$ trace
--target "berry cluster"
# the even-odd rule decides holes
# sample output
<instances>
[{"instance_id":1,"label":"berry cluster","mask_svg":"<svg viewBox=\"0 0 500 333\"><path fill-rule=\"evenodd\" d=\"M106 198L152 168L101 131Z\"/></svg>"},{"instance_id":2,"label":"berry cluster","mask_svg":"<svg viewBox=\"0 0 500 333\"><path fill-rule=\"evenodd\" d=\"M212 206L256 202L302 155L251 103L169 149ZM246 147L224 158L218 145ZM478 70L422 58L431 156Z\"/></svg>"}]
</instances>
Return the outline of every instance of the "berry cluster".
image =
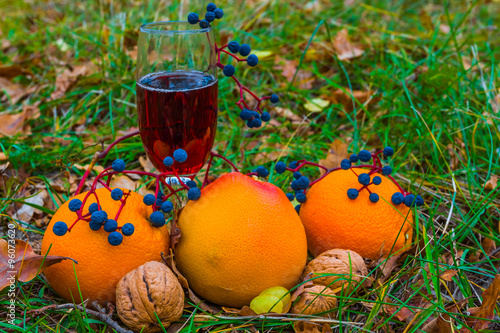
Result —
<instances>
[{"instance_id":1,"label":"berry cluster","mask_svg":"<svg viewBox=\"0 0 500 333\"><path fill-rule=\"evenodd\" d=\"M257 66L259 59L255 54L251 54L251 47L247 44L241 44L236 41L232 41L227 44L219 47L215 43L214 48L217 55L217 62L216 66L222 69L224 75L233 79L238 86L240 91L240 98L236 105L241 109L240 118L245 121L249 128L258 128L262 126L262 122L266 122L270 121L271 117L269 113L261 109L261 101L268 99L273 103L279 102L279 97L275 93L270 96L259 97L253 93L250 89L243 85L234 75L236 70L234 66L230 64L223 65L221 62L221 54L224 53L230 56L238 62L246 62L251 67ZM212 3L207 4L207 11L203 19L200 19L199 15L191 12L188 16L188 22L191 24L198 24L202 28L208 28L215 19L219 19L223 17L223 10ZM258 102L252 111L244 99L244 92L248 93ZM242 59L238 56L247 57Z\"/></svg>"},{"instance_id":2,"label":"berry cluster","mask_svg":"<svg viewBox=\"0 0 500 333\"><path fill-rule=\"evenodd\" d=\"M391 198L392 203L396 206L404 204L408 207L421 206L425 203L420 195L415 195L405 191L401 187L391 175L393 169L389 166L382 166L380 155L382 154L386 157L392 156L394 152L393 148L389 147L385 147L384 149L373 154L366 150L362 150L357 154L353 154L347 159L342 160L339 168L328 169L318 164L304 160L291 162L288 167L284 162L280 161L275 164L275 171L279 174L289 171L293 172L293 180L290 185L291 189L296 193L287 193L287 196L291 202L295 198L299 203L295 208L299 213L301 204L307 201L306 192L307 188L315 184L330 173L341 169L346 170L350 170L357 175L360 188L351 188L347 190L347 197L352 200L358 199L360 191L365 190L369 192L369 200L373 203L377 203L380 199L378 194L372 191L369 187L371 185L379 186L382 182L382 178L373 174L380 173L391 180L398 188L399 192L394 193ZM306 177L301 174L299 170L306 165L310 165L322 168L325 172L323 176L312 182ZM369 162L373 160L373 164L365 164L353 165L358 162ZM353 169L362 169L367 172L357 174Z\"/></svg>"},{"instance_id":3,"label":"berry cluster","mask_svg":"<svg viewBox=\"0 0 500 333\"><path fill-rule=\"evenodd\" d=\"M65 222L59 221L53 225L53 232L58 236L63 236L72 229L75 224L80 221L88 222L89 228L94 231L103 230L108 233L108 242L115 246L122 244L125 236L131 236L135 229L133 223L126 223L120 226L118 224L120 214L131 192L109 187L113 175L120 174L133 174L155 178L156 184L155 194L148 194L143 197L143 203L147 206L151 206L153 210L149 217L149 221L153 227L161 228L167 223L165 215L173 212L175 206L169 199L174 195L180 202L179 192L186 191L188 199L194 201L199 199L201 195L201 190L196 182L191 180L185 182L175 171L175 163L184 163L188 156L184 149L176 149L171 156L167 156L162 163L174 170L157 174L149 172L126 170L126 163L120 159L116 159L110 167L104 169L94 180L83 201L79 199L72 199L68 205L69 210L76 213L77 217L73 224L69 227ZM96 190L98 183L109 191L112 200L121 202L117 213L113 218L109 217L107 212L101 208ZM214 157L219 157L226 161L237 171L239 170L230 161L216 153L212 151L202 188L208 184L208 173ZM116 140L105 151L98 155L97 159L105 157L112 147L123 140L139 133L136 132ZM89 168L84 175L75 194L79 194L90 173ZM175 189L166 181L166 177L175 177L180 187ZM87 212L82 211L90 195L94 196L97 202L89 205ZM162 184L169 193L165 194L161 189Z\"/></svg>"}]
</instances>

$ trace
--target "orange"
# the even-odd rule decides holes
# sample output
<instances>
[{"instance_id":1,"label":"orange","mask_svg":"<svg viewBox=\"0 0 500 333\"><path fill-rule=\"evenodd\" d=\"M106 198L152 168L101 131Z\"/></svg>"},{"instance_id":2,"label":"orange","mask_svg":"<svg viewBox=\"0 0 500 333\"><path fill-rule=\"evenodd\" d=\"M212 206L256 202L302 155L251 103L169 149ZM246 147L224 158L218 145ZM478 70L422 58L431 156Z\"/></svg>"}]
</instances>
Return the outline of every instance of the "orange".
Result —
<instances>
[{"instance_id":1,"label":"orange","mask_svg":"<svg viewBox=\"0 0 500 333\"><path fill-rule=\"evenodd\" d=\"M42 244L42 255L49 251L50 255L66 256L75 259L79 264L67 260L46 268L44 273L51 287L60 295L69 301L80 302L89 298L89 304L96 300L103 304L107 302L115 303L115 289L118 282L125 274L149 261L160 261L162 252L168 253L169 243L169 234L166 226L159 228L153 227L148 220L153 209L143 204L143 197L135 192L131 192L117 222L119 226L128 223L133 223L135 231L131 236L124 236L123 242L117 246L110 245L107 238L109 233L101 229L97 231L91 230L88 222L81 220L68 232L62 236L58 236L53 233L52 226L58 221L64 221L69 227L76 219L76 214L68 209L69 200L62 205L54 215L45 233ZM114 219L120 205L119 201L112 200L109 191L103 187L96 190L102 209L107 212L109 219ZM95 197L91 194L85 204L83 212L86 213L90 204L96 202ZM83 201L86 193L82 193L74 197ZM81 292L82 298L79 294L78 285ZM122 189L125 194L129 191Z\"/></svg>"},{"instance_id":2,"label":"orange","mask_svg":"<svg viewBox=\"0 0 500 333\"><path fill-rule=\"evenodd\" d=\"M301 206L300 216L306 231L309 250L315 257L328 250L337 248L355 251L363 257L374 259L387 256L402 249L410 245L412 240L412 230L413 219L408 207L401 205L395 207L392 203L391 198L394 193L399 191L396 185L388 178L380 174L374 174L370 177L380 176L382 180L380 185L369 185L368 188L373 192L378 194L380 198L377 203L372 203L369 199L369 192L365 189L359 192L359 196L353 200L347 198L347 190L351 188L360 189L361 186L356 175L368 171L359 169L339 170L331 173L310 188L306 195L308 200Z\"/></svg>"},{"instance_id":3,"label":"orange","mask_svg":"<svg viewBox=\"0 0 500 333\"><path fill-rule=\"evenodd\" d=\"M266 289L275 286L282 286L290 290L299 280L307 260L307 244L305 232L299 217L283 191L274 185L256 180L240 173L229 173L220 177L202 190L200 199L188 203L181 212L178 222L181 233L180 242L176 245L175 254L178 267L195 293L214 303L225 306L238 307L250 304L251 300Z\"/></svg>"}]
</instances>

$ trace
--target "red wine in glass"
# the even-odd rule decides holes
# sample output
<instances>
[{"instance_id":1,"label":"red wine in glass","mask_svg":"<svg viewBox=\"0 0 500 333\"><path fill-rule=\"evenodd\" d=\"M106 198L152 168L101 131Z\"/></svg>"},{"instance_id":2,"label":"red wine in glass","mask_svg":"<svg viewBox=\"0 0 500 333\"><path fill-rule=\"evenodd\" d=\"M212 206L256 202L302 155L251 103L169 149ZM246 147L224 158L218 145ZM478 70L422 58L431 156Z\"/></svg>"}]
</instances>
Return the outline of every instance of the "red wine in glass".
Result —
<instances>
[{"instance_id":1,"label":"red wine in glass","mask_svg":"<svg viewBox=\"0 0 500 333\"><path fill-rule=\"evenodd\" d=\"M175 170L179 176L193 177L204 165L214 142L217 124L218 102L218 82L215 76L196 71L176 71L151 73L139 79L136 86L139 126L142 141L149 159L157 169L163 172ZM168 169L162 162L166 156L172 156L174 151L180 148L184 149L188 155L188 159L183 163L176 163Z\"/></svg>"}]
</instances>

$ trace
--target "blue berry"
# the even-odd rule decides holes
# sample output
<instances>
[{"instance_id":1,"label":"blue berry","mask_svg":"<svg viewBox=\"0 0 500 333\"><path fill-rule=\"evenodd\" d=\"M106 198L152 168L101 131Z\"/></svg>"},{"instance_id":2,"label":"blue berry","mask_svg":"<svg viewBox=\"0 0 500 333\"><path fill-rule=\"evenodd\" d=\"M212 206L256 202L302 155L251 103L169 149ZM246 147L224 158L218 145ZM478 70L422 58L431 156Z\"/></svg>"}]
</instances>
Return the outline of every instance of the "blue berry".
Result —
<instances>
[{"instance_id":1,"label":"blue berry","mask_svg":"<svg viewBox=\"0 0 500 333\"><path fill-rule=\"evenodd\" d=\"M300 190L300 186L297 180L294 180L292 181L290 187L291 185L292 190L296 191Z\"/></svg>"},{"instance_id":2,"label":"blue berry","mask_svg":"<svg viewBox=\"0 0 500 333\"><path fill-rule=\"evenodd\" d=\"M298 193L296 196L297 201L300 203L305 203L307 199L306 195L303 193Z\"/></svg>"},{"instance_id":3,"label":"blue berry","mask_svg":"<svg viewBox=\"0 0 500 333\"><path fill-rule=\"evenodd\" d=\"M129 223L127 223L123 225L121 230L123 235L127 236L131 236L134 232L135 229L133 224Z\"/></svg>"},{"instance_id":4,"label":"blue berry","mask_svg":"<svg viewBox=\"0 0 500 333\"><path fill-rule=\"evenodd\" d=\"M247 44L241 44L239 51L240 55L243 56L247 56L249 55L251 51L251 47Z\"/></svg>"},{"instance_id":5,"label":"blue berry","mask_svg":"<svg viewBox=\"0 0 500 333\"><path fill-rule=\"evenodd\" d=\"M186 181L186 185L190 188L197 187L197 183L195 181L191 180L190 179L187 183Z\"/></svg>"},{"instance_id":6,"label":"blue berry","mask_svg":"<svg viewBox=\"0 0 500 333\"><path fill-rule=\"evenodd\" d=\"M68 227L66 223L64 222L59 221L54 224L53 229L54 234L58 236L62 236L66 234L68 230Z\"/></svg>"},{"instance_id":7,"label":"blue berry","mask_svg":"<svg viewBox=\"0 0 500 333\"><path fill-rule=\"evenodd\" d=\"M402 193L398 192L397 192L393 194L391 198L392 203L397 206L402 204L404 200L404 197Z\"/></svg>"},{"instance_id":8,"label":"blue berry","mask_svg":"<svg viewBox=\"0 0 500 333\"><path fill-rule=\"evenodd\" d=\"M289 168L294 169L298 166L298 162L297 161L293 161L289 164Z\"/></svg>"},{"instance_id":9,"label":"blue berry","mask_svg":"<svg viewBox=\"0 0 500 333\"><path fill-rule=\"evenodd\" d=\"M204 19L199 22L199 26L203 29L205 29L209 27L209 22L205 19Z\"/></svg>"},{"instance_id":10,"label":"blue berry","mask_svg":"<svg viewBox=\"0 0 500 333\"><path fill-rule=\"evenodd\" d=\"M188 199L191 200L195 201L199 199L201 195L201 190L199 188L195 187L188 189Z\"/></svg>"},{"instance_id":11,"label":"blue berry","mask_svg":"<svg viewBox=\"0 0 500 333\"><path fill-rule=\"evenodd\" d=\"M97 203L92 203L89 207L89 213L91 214L99 210L99 207Z\"/></svg>"},{"instance_id":12,"label":"blue berry","mask_svg":"<svg viewBox=\"0 0 500 333\"><path fill-rule=\"evenodd\" d=\"M375 176L372 181L375 185L380 185L382 181L381 177L377 176Z\"/></svg>"},{"instance_id":13,"label":"blue berry","mask_svg":"<svg viewBox=\"0 0 500 333\"><path fill-rule=\"evenodd\" d=\"M359 191L357 189L351 188L349 190L348 188L347 194L348 198L352 200L356 199L358 196L359 195Z\"/></svg>"},{"instance_id":14,"label":"blue berry","mask_svg":"<svg viewBox=\"0 0 500 333\"><path fill-rule=\"evenodd\" d=\"M343 170L349 170L351 167L351 161L347 159L343 159L341 162L341 165L340 165Z\"/></svg>"},{"instance_id":15,"label":"blue berry","mask_svg":"<svg viewBox=\"0 0 500 333\"><path fill-rule=\"evenodd\" d=\"M247 121L247 126L250 128L257 128L261 127L262 123L262 120L258 118L255 118Z\"/></svg>"},{"instance_id":16,"label":"blue berry","mask_svg":"<svg viewBox=\"0 0 500 333\"><path fill-rule=\"evenodd\" d=\"M113 161L112 165L112 169L117 172L122 172L124 171L126 166L124 161L121 159L117 159Z\"/></svg>"},{"instance_id":17,"label":"blue berry","mask_svg":"<svg viewBox=\"0 0 500 333\"><path fill-rule=\"evenodd\" d=\"M263 166L258 166L260 167L257 167L256 171L258 176L261 177L267 177L269 174L269 170Z\"/></svg>"},{"instance_id":18,"label":"blue berry","mask_svg":"<svg viewBox=\"0 0 500 333\"><path fill-rule=\"evenodd\" d=\"M275 103L279 102L279 96L276 94L272 94L270 99L271 103Z\"/></svg>"},{"instance_id":19,"label":"blue berry","mask_svg":"<svg viewBox=\"0 0 500 333\"><path fill-rule=\"evenodd\" d=\"M302 178L302 176L301 172L297 171L296 170L293 174L293 178L295 179L299 179L301 176Z\"/></svg>"},{"instance_id":20,"label":"blue berry","mask_svg":"<svg viewBox=\"0 0 500 333\"><path fill-rule=\"evenodd\" d=\"M174 161L172 157L168 156L163 160L163 164L167 167L171 167L173 165Z\"/></svg>"},{"instance_id":21,"label":"blue berry","mask_svg":"<svg viewBox=\"0 0 500 333\"><path fill-rule=\"evenodd\" d=\"M255 111L251 111L252 116L255 118L260 119L261 116L259 112Z\"/></svg>"},{"instance_id":22,"label":"blue berry","mask_svg":"<svg viewBox=\"0 0 500 333\"><path fill-rule=\"evenodd\" d=\"M114 201L118 201L122 198L123 194L123 192L120 188L116 188L111 191L111 197Z\"/></svg>"},{"instance_id":23,"label":"blue berry","mask_svg":"<svg viewBox=\"0 0 500 333\"><path fill-rule=\"evenodd\" d=\"M258 63L258 57L256 55L252 54L248 56L247 60L247 64L252 67L256 66Z\"/></svg>"},{"instance_id":24,"label":"blue berry","mask_svg":"<svg viewBox=\"0 0 500 333\"><path fill-rule=\"evenodd\" d=\"M271 117L269 113L267 112L263 112L261 115L261 120L266 122L270 121Z\"/></svg>"},{"instance_id":25,"label":"blue berry","mask_svg":"<svg viewBox=\"0 0 500 333\"><path fill-rule=\"evenodd\" d=\"M389 157L393 155L394 154L394 150L393 148L388 146L383 149L383 152L384 156Z\"/></svg>"},{"instance_id":26,"label":"blue berry","mask_svg":"<svg viewBox=\"0 0 500 333\"><path fill-rule=\"evenodd\" d=\"M103 225L103 223L99 223L91 221L90 220L89 225L90 229L94 231L98 231Z\"/></svg>"},{"instance_id":27,"label":"blue berry","mask_svg":"<svg viewBox=\"0 0 500 333\"><path fill-rule=\"evenodd\" d=\"M97 224L101 224L101 225L107 221L108 220L108 216L106 212L101 210L100 210L91 214L91 222Z\"/></svg>"},{"instance_id":28,"label":"blue berry","mask_svg":"<svg viewBox=\"0 0 500 333\"><path fill-rule=\"evenodd\" d=\"M80 209L82 205L82 201L78 199L74 199L70 201L68 207L70 211L75 212Z\"/></svg>"},{"instance_id":29,"label":"blue berry","mask_svg":"<svg viewBox=\"0 0 500 333\"><path fill-rule=\"evenodd\" d=\"M207 12L205 15L205 20L208 20L206 21L211 22L215 20L215 14L212 12Z\"/></svg>"},{"instance_id":30,"label":"blue berry","mask_svg":"<svg viewBox=\"0 0 500 333\"><path fill-rule=\"evenodd\" d=\"M156 199L154 195L152 194L146 194L143 199L143 203L148 206L152 206L156 201Z\"/></svg>"},{"instance_id":31,"label":"blue berry","mask_svg":"<svg viewBox=\"0 0 500 333\"><path fill-rule=\"evenodd\" d=\"M223 17L224 13L222 9L218 8L214 10L215 18L217 19L221 19Z\"/></svg>"},{"instance_id":32,"label":"blue berry","mask_svg":"<svg viewBox=\"0 0 500 333\"><path fill-rule=\"evenodd\" d=\"M182 163L186 161L188 157L188 156L185 150L183 149L178 149L174 151L173 156L174 160L180 163Z\"/></svg>"},{"instance_id":33,"label":"blue berry","mask_svg":"<svg viewBox=\"0 0 500 333\"><path fill-rule=\"evenodd\" d=\"M248 109L244 108L240 113L240 118L245 121L249 120L253 117L252 112Z\"/></svg>"},{"instance_id":34,"label":"blue berry","mask_svg":"<svg viewBox=\"0 0 500 333\"><path fill-rule=\"evenodd\" d=\"M103 227L106 232L112 232L116 230L118 226L117 221L116 221L112 219L109 219L104 223Z\"/></svg>"},{"instance_id":35,"label":"blue berry","mask_svg":"<svg viewBox=\"0 0 500 333\"><path fill-rule=\"evenodd\" d=\"M371 193L369 196L369 200L373 203L375 203L379 201L379 195L375 193Z\"/></svg>"},{"instance_id":36,"label":"blue berry","mask_svg":"<svg viewBox=\"0 0 500 333\"><path fill-rule=\"evenodd\" d=\"M370 177L367 173L363 173L358 176L358 182L363 185L369 185L370 181Z\"/></svg>"},{"instance_id":37,"label":"blue berry","mask_svg":"<svg viewBox=\"0 0 500 333\"><path fill-rule=\"evenodd\" d=\"M370 152L367 150L361 150L358 155L359 160L366 162L370 161L372 157Z\"/></svg>"},{"instance_id":38,"label":"blue berry","mask_svg":"<svg viewBox=\"0 0 500 333\"><path fill-rule=\"evenodd\" d=\"M174 207L172 202L168 201L166 201L161 205L161 209L164 213L168 213L172 211Z\"/></svg>"},{"instance_id":39,"label":"blue berry","mask_svg":"<svg viewBox=\"0 0 500 333\"><path fill-rule=\"evenodd\" d=\"M289 200L289 201L293 201L294 199L294 194L292 193L287 193L286 195Z\"/></svg>"},{"instance_id":40,"label":"blue berry","mask_svg":"<svg viewBox=\"0 0 500 333\"><path fill-rule=\"evenodd\" d=\"M115 230L108 235L108 241L110 245L117 246L121 244L123 240L123 235Z\"/></svg>"},{"instance_id":41,"label":"blue berry","mask_svg":"<svg viewBox=\"0 0 500 333\"><path fill-rule=\"evenodd\" d=\"M391 174L392 172L392 168L389 166L384 166L382 169L382 174L386 176Z\"/></svg>"},{"instance_id":42,"label":"blue berry","mask_svg":"<svg viewBox=\"0 0 500 333\"><path fill-rule=\"evenodd\" d=\"M213 3L209 3L206 8L206 9L208 12L212 12L216 10L215 9L218 7Z\"/></svg>"},{"instance_id":43,"label":"blue berry","mask_svg":"<svg viewBox=\"0 0 500 333\"><path fill-rule=\"evenodd\" d=\"M150 221L153 226L158 228L164 226L166 221L165 222L165 217L163 213L159 211L154 211L150 216Z\"/></svg>"},{"instance_id":44,"label":"blue berry","mask_svg":"<svg viewBox=\"0 0 500 333\"><path fill-rule=\"evenodd\" d=\"M238 42L236 41L232 41L228 43L228 48L230 52L234 53L238 53L240 48L240 46Z\"/></svg>"},{"instance_id":45,"label":"blue berry","mask_svg":"<svg viewBox=\"0 0 500 333\"><path fill-rule=\"evenodd\" d=\"M228 77L232 77L234 75L235 71L235 67L233 65L227 64L229 65L224 66L223 70L223 74Z\"/></svg>"},{"instance_id":46,"label":"blue berry","mask_svg":"<svg viewBox=\"0 0 500 333\"><path fill-rule=\"evenodd\" d=\"M352 154L349 158L349 160L352 162L350 163L354 163L358 162L358 155L354 154Z\"/></svg>"},{"instance_id":47,"label":"blue berry","mask_svg":"<svg viewBox=\"0 0 500 333\"><path fill-rule=\"evenodd\" d=\"M279 174L283 174L286 170L286 164L284 162L280 161L276 163L275 167L275 171Z\"/></svg>"},{"instance_id":48,"label":"blue berry","mask_svg":"<svg viewBox=\"0 0 500 333\"><path fill-rule=\"evenodd\" d=\"M415 204L415 196L412 194L408 194L404 199L403 203L404 201L405 206L410 207L414 206Z\"/></svg>"},{"instance_id":49,"label":"blue berry","mask_svg":"<svg viewBox=\"0 0 500 333\"><path fill-rule=\"evenodd\" d=\"M163 202L162 198L158 197L160 198L157 198L155 204L157 207L161 207L161 206Z\"/></svg>"},{"instance_id":50,"label":"blue berry","mask_svg":"<svg viewBox=\"0 0 500 333\"><path fill-rule=\"evenodd\" d=\"M297 214L300 214L300 211L301 205L299 204L295 206L295 211L296 209Z\"/></svg>"},{"instance_id":51,"label":"blue berry","mask_svg":"<svg viewBox=\"0 0 500 333\"><path fill-rule=\"evenodd\" d=\"M416 205L418 206L420 206L424 205L424 201L422 197L419 195L417 195L416 198Z\"/></svg>"},{"instance_id":52,"label":"blue berry","mask_svg":"<svg viewBox=\"0 0 500 333\"><path fill-rule=\"evenodd\" d=\"M307 177L303 176L298 179L297 180L299 187L299 189L307 189L310 183L309 179Z\"/></svg>"},{"instance_id":53,"label":"blue berry","mask_svg":"<svg viewBox=\"0 0 500 333\"><path fill-rule=\"evenodd\" d=\"M199 19L199 18L198 14L195 13L191 13L188 15L188 19L187 19L190 24L194 24L198 23Z\"/></svg>"}]
</instances>

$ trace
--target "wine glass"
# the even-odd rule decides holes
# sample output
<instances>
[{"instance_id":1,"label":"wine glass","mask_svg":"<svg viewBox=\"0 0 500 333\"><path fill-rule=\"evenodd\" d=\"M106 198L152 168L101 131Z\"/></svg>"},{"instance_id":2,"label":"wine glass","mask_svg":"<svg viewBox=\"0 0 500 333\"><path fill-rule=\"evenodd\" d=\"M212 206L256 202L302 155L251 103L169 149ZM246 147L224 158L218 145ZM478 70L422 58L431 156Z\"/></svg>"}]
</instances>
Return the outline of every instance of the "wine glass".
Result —
<instances>
[{"instance_id":1,"label":"wine glass","mask_svg":"<svg viewBox=\"0 0 500 333\"><path fill-rule=\"evenodd\" d=\"M180 176L192 179L204 165L213 145L216 131L218 107L218 87L215 46L212 27L203 29L186 21L166 21L145 24L141 26L139 34L136 79L137 106L140 134L147 155L154 166L161 172L174 171ZM188 156L184 163L175 162L171 167L164 166L164 157L171 156L176 149L184 149Z\"/></svg>"}]
</instances>

